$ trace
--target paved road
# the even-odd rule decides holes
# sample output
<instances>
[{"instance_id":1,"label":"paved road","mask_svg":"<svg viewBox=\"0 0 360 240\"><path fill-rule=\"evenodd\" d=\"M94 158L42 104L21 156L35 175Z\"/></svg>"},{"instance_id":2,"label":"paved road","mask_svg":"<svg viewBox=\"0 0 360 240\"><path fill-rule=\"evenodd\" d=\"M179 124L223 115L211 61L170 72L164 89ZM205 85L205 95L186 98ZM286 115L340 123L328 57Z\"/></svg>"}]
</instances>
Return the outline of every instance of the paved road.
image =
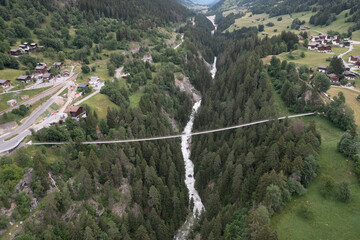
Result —
<instances>
[{"instance_id":1,"label":"paved road","mask_svg":"<svg viewBox=\"0 0 360 240\"><path fill-rule=\"evenodd\" d=\"M359 93L360 93L360 91L356 89L352 88L354 87L339 86L334 85L330 87L340 88L349 89L347 90L353 91Z\"/></svg>"},{"instance_id":2,"label":"paved road","mask_svg":"<svg viewBox=\"0 0 360 240\"><path fill-rule=\"evenodd\" d=\"M166 136L148 138L134 139L122 140L118 140L96 141L84 142L81 144L105 144L120 143L141 142L159 140L171 139L175 138L179 138L183 136L192 136L218 132L230 130L244 127L256 125L269 122L276 120L282 120L288 118L296 118L308 116L317 114L314 112L310 113L307 113L288 116L280 117L276 119L268 119L254 122L250 123L223 128L211 130L197 132L193 132L189 134L182 134ZM41 142L37 143L30 143L33 145L60 145L68 143L66 142Z\"/></svg>"},{"instance_id":3,"label":"paved road","mask_svg":"<svg viewBox=\"0 0 360 240\"><path fill-rule=\"evenodd\" d=\"M17 108L21 105L30 105L35 103L44 98L53 94L65 85L68 81L76 79L77 75L81 72L77 72L75 73L69 77L68 77L66 81L62 82L51 88L42 92L35 96L17 105L0 112L0 115L4 113L9 112L16 108Z\"/></svg>"},{"instance_id":4,"label":"paved road","mask_svg":"<svg viewBox=\"0 0 360 240\"><path fill-rule=\"evenodd\" d=\"M97 90L86 97L75 103L74 105L77 106L84 102L90 98L94 96L99 93L100 93L101 89L104 84L105 83L101 83L101 84Z\"/></svg>"},{"instance_id":5,"label":"paved road","mask_svg":"<svg viewBox=\"0 0 360 240\"><path fill-rule=\"evenodd\" d=\"M56 93L44 104L42 106L38 108L38 110L31 114L29 118L20 126L14 130L9 133L5 134L0 137L0 153L2 153L13 149L17 147L25 137L31 134L30 130L29 129L36 120L46 109L50 107L51 104L55 101L59 94L67 88L67 86L65 86L62 88ZM34 129L40 129L44 127L47 122L46 121L34 126ZM7 141L4 140L7 139L11 137L12 136L16 136L11 139Z\"/></svg>"},{"instance_id":6,"label":"paved road","mask_svg":"<svg viewBox=\"0 0 360 240\"><path fill-rule=\"evenodd\" d=\"M352 51L353 50L353 46L351 43L349 49L345 52L341 54L340 53L338 57L342 59L345 67L348 68L349 68L349 66L345 60L344 61L343 56Z\"/></svg>"},{"instance_id":7,"label":"paved road","mask_svg":"<svg viewBox=\"0 0 360 240\"><path fill-rule=\"evenodd\" d=\"M184 34L181 34L181 36L180 43L173 48L176 49L182 45L184 41Z\"/></svg>"},{"instance_id":8,"label":"paved road","mask_svg":"<svg viewBox=\"0 0 360 240\"><path fill-rule=\"evenodd\" d=\"M29 105L33 104L46 97L53 94L59 89L64 86L64 83L62 83L42 92L39 94L27 100L16 105L5 110L0 112L0 115L11 111L14 109L19 108L20 105Z\"/></svg>"}]
</instances>

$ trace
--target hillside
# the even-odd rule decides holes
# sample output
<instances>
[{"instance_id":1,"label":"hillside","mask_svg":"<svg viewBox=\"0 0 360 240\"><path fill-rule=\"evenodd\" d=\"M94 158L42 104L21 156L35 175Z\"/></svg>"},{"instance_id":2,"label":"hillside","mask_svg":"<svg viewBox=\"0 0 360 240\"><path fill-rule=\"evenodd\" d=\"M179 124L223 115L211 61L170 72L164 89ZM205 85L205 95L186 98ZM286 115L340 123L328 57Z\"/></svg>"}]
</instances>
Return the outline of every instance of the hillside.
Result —
<instances>
[{"instance_id":1,"label":"hillside","mask_svg":"<svg viewBox=\"0 0 360 240\"><path fill-rule=\"evenodd\" d=\"M354 54L359 52L360 43L348 39L358 27L358 10L353 0L330 1L320 0L291 1L263 0L222 0L210 7L183 0L80 0L0 1L0 154L0 240L64 239L75 240L200 240L234 239L261 240L316 238L337 239L354 239L358 236L359 204L360 149L358 92L360 80ZM313 40L324 45L309 46L311 35L330 32ZM330 18L324 23L323 9ZM194 8L194 12L183 5Z\"/></svg>"}]
</instances>

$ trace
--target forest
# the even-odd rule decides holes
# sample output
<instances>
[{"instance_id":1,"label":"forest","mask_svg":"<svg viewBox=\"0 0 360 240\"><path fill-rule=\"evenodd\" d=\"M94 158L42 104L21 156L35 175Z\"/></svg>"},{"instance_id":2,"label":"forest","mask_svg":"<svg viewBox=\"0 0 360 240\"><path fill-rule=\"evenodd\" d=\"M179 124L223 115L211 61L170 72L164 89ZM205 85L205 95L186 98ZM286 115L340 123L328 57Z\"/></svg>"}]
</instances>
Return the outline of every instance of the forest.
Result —
<instances>
[{"instance_id":1,"label":"forest","mask_svg":"<svg viewBox=\"0 0 360 240\"><path fill-rule=\"evenodd\" d=\"M219 29L212 37L213 24L202 14L192 13L174 1L157 0L51 1L0 0L0 68L19 68L19 63L32 67L39 60L31 56L16 58L7 56L7 50L19 40L31 41L34 35L44 47L44 55L55 58L82 62L82 72L90 73L89 60L101 60L104 52L108 55L107 69L109 76L113 76L116 68L122 66L127 79L106 80L100 92L116 107L107 108L105 117L101 118L94 109L85 104L86 117L77 121L69 117L62 123L32 132L31 140L42 142L68 142L63 145L20 148L12 154L0 158L0 208L13 210L10 216L0 215L0 230L7 228L11 222L25 222L14 240L51 239L110 239L129 240L172 239L194 208L194 200L189 197L185 182L185 168L179 139L122 144L82 145L82 141L126 139L173 135L181 132L189 119L194 99L175 84L175 79L180 81L185 76L202 96L202 105L195 117L194 132L279 117L279 112L274 106L277 93L291 113L319 111L337 127L347 131L338 144L338 151L355 163L354 170L359 175L358 141L353 112L346 105L343 93L334 98L334 102L324 105L318 90L326 91L328 81L323 84L321 75L315 76L314 86L309 86L309 69L274 57L265 65L261 58L299 49L300 43L297 34L284 31L272 37L258 37L259 29L255 27L242 28L233 32L221 33L239 16L234 14L216 18ZM206 208L188 238L214 239L278 239L278 233L270 228L270 218L281 211L292 199L305 194L311 182L319 173L319 154L322 140L316 123L285 119L250 127L193 137L191 150L197 189ZM276 10L267 5L252 10L259 12L265 11L274 16L313 9L306 6L317 4L332 5L324 1L283 1ZM184 34L184 43L176 50L166 43L162 28L174 28L177 34ZM146 39L147 44L140 47L138 52L126 56L116 50L129 50L131 44ZM209 68L217 55L217 76L212 80ZM138 104L131 104L131 96L142 91ZM153 62L143 61L142 57L151 51ZM305 205L300 213L306 217L310 209ZM348 186L341 186L346 200ZM348 9L348 1L343 0L341 7ZM330 69L336 73L335 60ZM49 25L36 27L48 21ZM351 17L354 22L359 19Z\"/></svg>"}]
</instances>

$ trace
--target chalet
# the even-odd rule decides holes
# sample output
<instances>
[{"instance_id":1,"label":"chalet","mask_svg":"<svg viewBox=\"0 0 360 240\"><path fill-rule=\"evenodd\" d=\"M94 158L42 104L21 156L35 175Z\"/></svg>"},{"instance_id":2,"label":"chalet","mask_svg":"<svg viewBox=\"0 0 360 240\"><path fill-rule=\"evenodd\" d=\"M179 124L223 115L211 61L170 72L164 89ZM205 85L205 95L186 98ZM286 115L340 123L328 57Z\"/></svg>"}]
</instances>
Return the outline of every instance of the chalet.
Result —
<instances>
[{"instance_id":1,"label":"chalet","mask_svg":"<svg viewBox=\"0 0 360 240\"><path fill-rule=\"evenodd\" d=\"M332 46L326 45L320 45L317 47L317 51L320 52L330 52L332 48L330 47Z\"/></svg>"},{"instance_id":2,"label":"chalet","mask_svg":"<svg viewBox=\"0 0 360 240\"><path fill-rule=\"evenodd\" d=\"M45 66L43 65L39 65L35 67L35 72L39 74L42 74L47 73L48 70L47 69L46 64Z\"/></svg>"},{"instance_id":3,"label":"chalet","mask_svg":"<svg viewBox=\"0 0 360 240\"><path fill-rule=\"evenodd\" d=\"M99 84L100 80L100 78L96 76L91 76L89 80L89 84L91 85L95 85Z\"/></svg>"},{"instance_id":4,"label":"chalet","mask_svg":"<svg viewBox=\"0 0 360 240\"><path fill-rule=\"evenodd\" d=\"M0 87L5 88L7 88L11 86L11 84L10 80L8 80L0 79Z\"/></svg>"},{"instance_id":5,"label":"chalet","mask_svg":"<svg viewBox=\"0 0 360 240\"><path fill-rule=\"evenodd\" d=\"M87 85L89 84L79 84L78 87L79 90L81 90L89 86Z\"/></svg>"},{"instance_id":6,"label":"chalet","mask_svg":"<svg viewBox=\"0 0 360 240\"><path fill-rule=\"evenodd\" d=\"M26 83L31 81L31 76L29 75L21 75L23 76L19 76L17 79L18 81L25 82Z\"/></svg>"},{"instance_id":7,"label":"chalet","mask_svg":"<svg viewBox=\"0 0 360 240\"><path fill-rule=\"evenodd\" d=\"M339 36L335 36L332 41L332 44L335 45L340 45L340 37Z\"/></svg>"},{"instance_id":8,"label":"chalet","mask_svg":"<svg viewBox=\"0 0 360 240\"><path fill-rule=\"evenodd\" d=\"M28 42L24 42L23 45L25 45L27 48L29 45L29 43Z\"/></svg>"},{"instance_id":9,"label":"chalet","mask_svg":"<svg viewBox=\"0 0 360 240\"><path fill-rule=\"evenodd\" d=\"M311 42L312 40L314 42L319 40L320 38L317 36L312 36L311 38Z\"/></svg>"},{"instance_id":10,"label":"chalet","mask_svg":"<svg viewBox=\"0 0 360 240\"><path fill-rule=\"evenodd\" d=\"M322 65L318 66L318 71L321 72L326 73L328 66L327 66Z\"/></svg>"},{"instance_id":11,"label":"chalet","mask_svg":"<svg viewBox=\"0 0 360 240\"><path fill-rule=\"evenodd\" d=\"M355 63L355 64L357 68L360 68L360 60Z\"/></svg>"},{"instance_id":12,"label":"chalet","mask_svg":"<svg viewBox=\"0 0 360 240\"><path fill-rule=\"evenodd\" d=\"M54 78L54 75L50 73L46 73L42 75L44 76L42 77L44 82L45 80L47 82Z\"/></svg>"},{"instance_id":13,"label":"chalet","mask_svg":"<svg viewBox=\"0 0 360 240\"><path fill-rule=\"evenodd\" d=\"M63 65L63 63L61 62L54 62L53 65L53 67L60 69Z\"/></svg>"},{"instance_id":14,"label":"chalet","mask_svg":"<svg viewBox=\"0 0 360 240\"><path fill-rule=\"evenodd\" d=\"M359 61L360 61L360 55L351 55L349 59L349 62L354 64Z\"/></svg>"},{"instance_id":15,"label":"chalet","mask_svg":"<svg viewBox=\"0 0 360 240\"><path fill-rule=\"evenodd\" d=\"M22 44L18 46L20 50L21 49L26 49L27 47L28 46Z\"/></svg>"},{"instance_id":16,"label":"chalet","mask_svg":"<svg viewBox=\"0 0 360 240\"><path fill-rule=\"evenodd\" d=\"M356 77L357 76L353 73L349 71L345 71L344 73L344 77L349 80L354 80Z\"/></svg>"},{"instance_id":17,"label":"chalet","mask_svg":"<svg viewBox=\"0 0 360 240\"><path fill-rule=\"evenodd\" d=\"M317 46L320 44L316 43L310 43L312 44L308 44L308 50L317 50Z\"/></svg>"},{"instance_id":18,"label":"chalet","mask_svg":"<svg viewBox=\"0 0 360 240\"><path fill-rule=\"evenodd\" d=\"M36 44L38 43L31 43L30 46L32 49L36 49L38 45Z\"/></svg>"},{"instance_id":19,"label":"chalet","mask_svg":"<svg viewBox=\"0 0 360 240\"><path fill-rule=\"evenodd\" d=\"M82 115L86 113L85 112L82 107L76 106L68 106L65 111L65 113L67 113L73 118L78 118Z\"/></svg>"},{"instance_id":20,"label":"chalet","mask_svg":"<svg viewBox=\"0 0 360 240\"><path fill-rule=\"evenodd\" d=\"M13 56L20 56L21 54L21 53L20 49L15 49L17 50L13 49L11 50L10 50L9 54Z\"/></svg>"},{"instance_id":21,"label":"chalet","mask_svg":"<svg viewBox=\"0 0 360 240\"><path fill-rule=\"evenodd\" d=\"M344 46L348 46L348 48L351 44L351 42L349 41L344 41Z\"/></svg>"},{"instance_id":22,"label":"chalet","mask_svg":"<svg viewBox=\"0 0 360 240\"><path fill-rule=\"evenodd\" d=\"M328 74L330 75L327 75L330 80L331 83L338 83L339 81L339 77L337 75L333 74Z\"/></svg>"},{"instance_id":23,"label":"chalet","mask_svg":"<svg viewBox=\"0 0 360 240\"><path fill-rule=\"evenodd\" d=\"M303 40L303 37L300 35L298 35L299 40Z\"/></svg>"}]
</instances>

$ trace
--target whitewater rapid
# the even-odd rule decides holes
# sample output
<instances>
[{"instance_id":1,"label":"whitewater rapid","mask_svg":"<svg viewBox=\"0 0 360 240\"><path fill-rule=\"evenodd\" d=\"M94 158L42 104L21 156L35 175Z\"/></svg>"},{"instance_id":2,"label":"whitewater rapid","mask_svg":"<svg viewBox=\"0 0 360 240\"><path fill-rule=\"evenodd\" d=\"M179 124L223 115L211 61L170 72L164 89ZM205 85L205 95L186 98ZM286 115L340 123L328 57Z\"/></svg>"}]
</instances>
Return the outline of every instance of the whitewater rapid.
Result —
<instances>
[{"instance_id":1,"label":"whitewater rapid","mask_svg":"<svg viewBox=\"0 0 360 240\"><path fill-rule=\"evenodd\" d=\"M191 154L191 142L192 138L190 134L192 133L193 125L195 116L198 110L201 105L201 97L199 101L198 99L193 106L189 121L185 127L183 133L185 134L181 138L181 149L185 165L185 183L187 187L189 195L189 201L190 203L192 198L194 205L192 213L185 222L174 238L174 239L179 240L186 240L195 222L199 216L205 209L201 199L195 187L194 169L194 165L190 158ZM216 65L217 61L217 57L214 57L214 62L210 70L211 75L213 79L216 74L217 70ZM214 22L215 18L215 14L214 16L209 16L208 19L212 22L216 29L212 31L212 35L218 29Z\"/></svg>"},{"instance_id":2,"label":"whitewater rapid","mask_svg":"<svg viewBox=\"0 0 360 240\"><path fill-rule=\"evenodd\" d=\"M191 136L186 134L191 134L193 126L194 120L195 115L201 104L201 99L194 104L192 111L189 122L187 124L183 132L185 135L181 137L181 148L185 164L186 175L185 182L186 185L188 189L189 194L189 198L191 201L191 197L194 201L193 215L194 214L199 213L203 210L204 206L198 193L195 187L194 169L194 165L190 158L191 152Z\"/></svg>"},{"instance_id":3,"label":"whitewater rapid","mask_svg":"<svg viewBox=\"0 0 360 240\"><path fill-rule=\"evenodd\" d=\"M211 31L211 33L213 36L216 30L217 32L217 28L218 26L219 25L215 24L215 19L216 15L211 15L213 16L207 16L208 20L210 20L215 28L215 29Z\"/></svg>"}]
</instances>

